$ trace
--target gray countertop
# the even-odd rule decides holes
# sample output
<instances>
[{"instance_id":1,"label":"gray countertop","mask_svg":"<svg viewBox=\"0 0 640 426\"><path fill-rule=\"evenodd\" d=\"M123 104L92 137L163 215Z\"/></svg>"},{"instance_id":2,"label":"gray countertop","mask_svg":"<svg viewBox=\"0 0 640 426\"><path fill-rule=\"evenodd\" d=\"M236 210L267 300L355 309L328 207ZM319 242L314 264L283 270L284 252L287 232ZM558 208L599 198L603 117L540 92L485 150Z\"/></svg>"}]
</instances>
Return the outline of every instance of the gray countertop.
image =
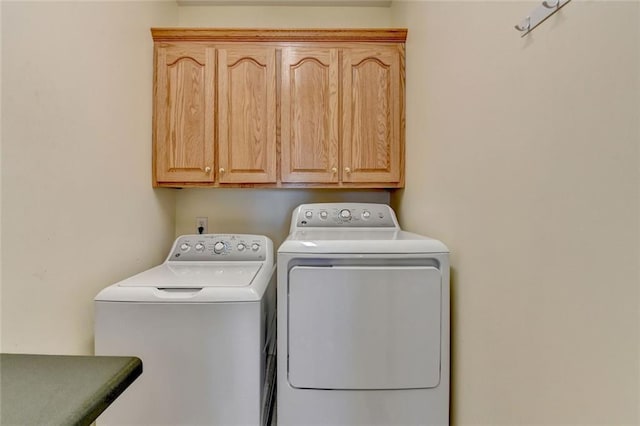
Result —
<instances>
[{"instance_id":1,"label":"gray countertop","mask_svg":"<svg viewBox=\"0 0 640 426\"><path fill-rule=\"evenodd\" d=\"M0 354L0 425L90 425L142 372L142 361L137 357L41 355Z\"/></svg>"}]
</instances>

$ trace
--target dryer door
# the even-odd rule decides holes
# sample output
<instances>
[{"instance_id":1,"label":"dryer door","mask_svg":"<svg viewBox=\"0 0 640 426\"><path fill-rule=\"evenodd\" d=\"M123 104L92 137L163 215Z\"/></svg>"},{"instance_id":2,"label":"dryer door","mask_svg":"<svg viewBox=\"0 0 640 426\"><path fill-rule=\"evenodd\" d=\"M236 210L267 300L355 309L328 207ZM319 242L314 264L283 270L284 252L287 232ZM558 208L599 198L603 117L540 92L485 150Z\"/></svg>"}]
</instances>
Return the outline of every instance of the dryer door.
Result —
<instances>
[{"instance_id":1,"label":"dryer door","mask_svg":"<svg viewBox=\"0 0 640 426\"><path fill-rule=\"evenodd\" d=\"M441 297L441 273L439 269L425 266L401 267L345 266L324 267L296 266L289 271L288 306L288 380L293 387L324 389L400 389L437 387L440 380Z\"/></svg>"}]
</instances>

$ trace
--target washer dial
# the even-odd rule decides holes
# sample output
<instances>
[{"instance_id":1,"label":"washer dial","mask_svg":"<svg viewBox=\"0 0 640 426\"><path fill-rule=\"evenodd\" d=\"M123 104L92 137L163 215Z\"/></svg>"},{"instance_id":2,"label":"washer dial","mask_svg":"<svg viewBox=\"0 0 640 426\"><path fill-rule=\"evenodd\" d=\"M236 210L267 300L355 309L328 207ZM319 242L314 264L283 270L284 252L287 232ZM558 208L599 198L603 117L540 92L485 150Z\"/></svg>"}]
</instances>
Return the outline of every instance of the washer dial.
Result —
<instances>
[{"instance_id":1,"label":"washer dial","mask_svg":"<svg viewBox=\"0 0 640 426\"><path fill-rule=\"evenodd\" d=\"M219 241L215 243L214 248L214 252L217 254L219 254L223 252L226 246L225 246L224 242L220 241Z\"/></svg>"}]
</instances>

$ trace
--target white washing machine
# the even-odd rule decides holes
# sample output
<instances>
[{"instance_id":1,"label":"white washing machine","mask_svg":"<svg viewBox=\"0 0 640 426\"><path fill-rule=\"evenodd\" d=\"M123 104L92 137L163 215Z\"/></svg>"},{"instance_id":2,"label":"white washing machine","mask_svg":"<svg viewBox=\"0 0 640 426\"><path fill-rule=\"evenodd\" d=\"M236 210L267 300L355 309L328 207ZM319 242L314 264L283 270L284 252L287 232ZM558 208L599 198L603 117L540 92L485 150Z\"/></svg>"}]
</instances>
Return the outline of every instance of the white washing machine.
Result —
<instances>
[{"instance_id":1,"label":"white washing machine","mask_svg":"<svg viewBox=\"0 0 640 426\"><path fill-rule=\"evenodd\" d=\"M141 357L143 364L143 375L97 419L99 425L258 425L267 423L276 367L268 369L267 364L274 363L275 343L275 272L273 245L268 237L256 235L201 234L177 237L165 262L160 265L104 289L95 297L95 351L97 355L131 355Z\"/></svg>"},{"instance_id":2,"label":"white washing machine","mask_svg":"<svg viewBox=\"0 0 640 426\"><path fill-rule=\"evenodd\" d=\"M394 211L387 205L355 203L303 204L293 211L289 238L278 249L278 301L277 417L279 425L446 425L449 421L449 364L450 321L449 255L447 247L439 241L400 230Z\"/></svg>"}]
</instances>

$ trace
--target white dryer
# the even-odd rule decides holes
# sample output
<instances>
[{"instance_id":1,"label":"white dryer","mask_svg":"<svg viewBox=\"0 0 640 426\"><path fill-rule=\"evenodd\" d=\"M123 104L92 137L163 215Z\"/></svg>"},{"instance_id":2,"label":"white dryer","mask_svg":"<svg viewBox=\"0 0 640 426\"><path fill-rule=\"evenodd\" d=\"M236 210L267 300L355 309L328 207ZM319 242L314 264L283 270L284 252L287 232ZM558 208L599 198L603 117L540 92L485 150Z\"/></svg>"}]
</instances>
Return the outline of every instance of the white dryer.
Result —
<instances>
[{"instance_id":1,"label":"white dryer","mask_svg":"<svg viewBox=\"0 0 640 426\"><path fill-rule=\"evenodd\" d=\"M250 235L206 234L202 235L187 235L177 238L165 262L160 265L104 289L95 297L95 351L97 355L135 355L143 360L143 375L98 418L98 425L257 425L266 423L274 374L269 378L270 344L275 354L275 270L272 240L264 236Z\"/></svg>"},{"instance_id":2,"label":"white dryer","mask_svg":"<svg viewBox=\"0 0 640 426\"><path fill-rule=\"evenodd\" d=\"M450 301L448 248L439 241L400 230L394 211L387 205L355 203L303 204L293 211L289 238L278 249L278 301L277 417L279 425L445 425L449 423L449 305Z\"/></svg>"}]
</instances>

